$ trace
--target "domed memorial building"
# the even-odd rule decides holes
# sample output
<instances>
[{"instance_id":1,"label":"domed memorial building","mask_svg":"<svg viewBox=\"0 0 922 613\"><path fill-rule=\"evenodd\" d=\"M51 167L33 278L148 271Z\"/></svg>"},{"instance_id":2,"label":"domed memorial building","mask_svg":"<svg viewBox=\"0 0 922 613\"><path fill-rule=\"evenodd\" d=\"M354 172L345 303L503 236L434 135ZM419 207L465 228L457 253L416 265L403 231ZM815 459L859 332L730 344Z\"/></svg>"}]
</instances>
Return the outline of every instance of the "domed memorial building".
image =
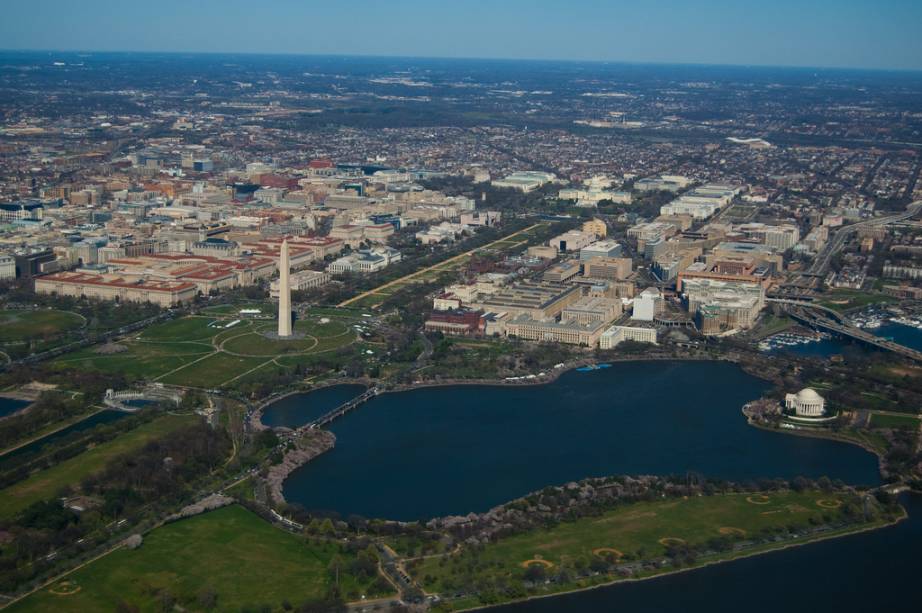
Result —
<instances>
[{"instance_id":1,"label":"domed memorial building","mask_svg":"<svg viewBox=\"0 0 922 613\"><path fill-rule=\"evenodd\" d=\"M786 394L785 399L785 407L789 410L793 410L795 416L809 418L820 418L826 415L825 404L825 399L814 390L810 388L805 388L795 394Z\"/></svg>"}]
</instances>

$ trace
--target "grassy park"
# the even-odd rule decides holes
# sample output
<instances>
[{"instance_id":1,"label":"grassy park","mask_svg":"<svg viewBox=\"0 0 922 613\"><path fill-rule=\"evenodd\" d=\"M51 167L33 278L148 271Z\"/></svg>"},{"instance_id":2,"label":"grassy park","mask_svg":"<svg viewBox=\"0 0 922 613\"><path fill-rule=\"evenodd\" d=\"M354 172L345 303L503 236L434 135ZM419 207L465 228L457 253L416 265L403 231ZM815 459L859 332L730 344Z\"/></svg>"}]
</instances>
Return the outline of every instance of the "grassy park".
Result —
<instances>
[{"instance_id":1,"label":"grassy park","mask_svg":"<svg viewBox=\"0 0 922 613\"><path fill-rule=\"evenodd\" d=\"M346 567L354 556L339 552L338 545L330 543L308 543L302 538L276 528L242 507L231 506L163 526L148 534L137 550L122 548L66 576L9 607L9 612L48 611L70 612L119 610L121 604L137 607L141 611L162 611L167 595L176 605L169 610L206 610L237 611L243 608L268 606L278 611L285 601L297 606L306 601L323 599L335 582L328 568L335 555L343 556ZM375 595L383 588L378 577L361 577L343 571L339 576L339 589L343 595ZM207 598L214 606L203 606Z\"/></svg>"},{"instance_id":2,"label":"grassy park","mask_svg":"<svg viewBox=\"0 0 922 613\"><path fill-rule=\"evenodd\" d=\"M919 416L911 415L906 415L886 414L876 413L871 416L870 424L872 428L891 429L918 429L920 424Z\"/></svg>"},{"instance_id":3,"label":"grassy park","mask_svg":"<svg viewBox=\"0 0 922 613\"><path fill-rule=\"evenodd\" d=\"M9 518L36 502L54 497L65 486L77 484L86 477L103 469L113 458L140 448L150 441L160 437L167 433L192 423L199 418L189 415L177 415L167 414L122 434L116 438L94 447L74 457L63 461L50 468L39 471L3 490L3 494L0 498L0 518Z\"/></svg>"},{"instance_id":4,"label":"grassy park","mask_svg":"<svg viewBox=\"0 0 922 613\"><path fill-rule=\"evenodd\" d=\"M869 306L873 304L884 304L896 301L896 299L881 293L868 292L859 290L847 289L834 289L825 293L817 303L822 306L838 311L843 312L861 309Z\"/></svg>"},{"instance_id":5,"label":"grassy park","mask_svg":"<svg viewBox=\"0 0 922 613\"><path fill-rule=\"evenodd\" d=\"M413 573L427 591L444 593L467 592L475 585L506 585L524 580L530 566L541 566L549 577L563 569L590 568L594 558L602 557L613 564L664 557L674 548L693 547L700 551L718 546L719 541L729 544L794 529L799 530L815 525L827 524L841 515L847 504L857 505L859 501L855 494L781 491L764 494L729 494L628 504L594 517L587 517L491 542L478 550L463 550L460 554L426 558L413 567ZM575 582L548 588L554 591L586 586ZM640 571L639 576L662 572L671 568ZM615 576L603 574L594 583L614 580ZM720 557L739 555L729 548Z\"/></svg>"},{"instance_id":6,"label":"grassy park","mask_svg":"<svg viewBox=\"0 0 922 613\"><path fill-rule=\"evenodd\" d=\"M67 311L53 310L35 310L16 309L12 310L0 310L0 342L22 342L37 339L49 339L82 327L86 322L81 315Z\"/></svg>"},{"instance_id":7,"label":"grassy park","mask_svg":"<svg viewBox=\"0 0 922 613\"><path fill-rule=\"evenodd\" d=\"M284 367L289 364L277 362L278 358L306 359L349 346L358 339L353 326L361 320L360 315L352 310L322 309L310 311L295 323L296 337L288 340L272 339L271 334L278 326L270 305L259 305L263 313L255 317L240 314L241 305L221 305L207 308L204 313L153 325L135 336L118 341L116 351L102 352L99 347L90 347L61 356L53 362L63 368L73 368L123 374L133 379L151 380L173 385L212 389L231 383L263 368ZM339 311L334 315L327 311Z\"/></svg>"}]
</instances>

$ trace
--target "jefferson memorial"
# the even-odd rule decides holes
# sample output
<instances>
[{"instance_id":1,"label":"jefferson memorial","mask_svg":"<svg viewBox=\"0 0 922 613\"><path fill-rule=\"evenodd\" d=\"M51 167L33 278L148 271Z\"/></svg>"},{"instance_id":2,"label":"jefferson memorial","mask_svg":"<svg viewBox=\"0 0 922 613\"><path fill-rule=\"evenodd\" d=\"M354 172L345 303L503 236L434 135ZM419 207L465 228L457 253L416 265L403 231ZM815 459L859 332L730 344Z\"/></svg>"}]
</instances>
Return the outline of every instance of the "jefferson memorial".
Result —
<instances>
[{"instance_id":1,"label":"jefferson memorial","mask_svg":"<svg viewBox=\"0 0 922 613\"><path fill-rule=\"evenodd\" d=\"M785 407L790 410L793 410L795 415L799 417L811 417L816 418L825 416L825 402L824 398L811 388L805 388L795 394L786 394L785 399Z\"/></svg>"}]
</instances>

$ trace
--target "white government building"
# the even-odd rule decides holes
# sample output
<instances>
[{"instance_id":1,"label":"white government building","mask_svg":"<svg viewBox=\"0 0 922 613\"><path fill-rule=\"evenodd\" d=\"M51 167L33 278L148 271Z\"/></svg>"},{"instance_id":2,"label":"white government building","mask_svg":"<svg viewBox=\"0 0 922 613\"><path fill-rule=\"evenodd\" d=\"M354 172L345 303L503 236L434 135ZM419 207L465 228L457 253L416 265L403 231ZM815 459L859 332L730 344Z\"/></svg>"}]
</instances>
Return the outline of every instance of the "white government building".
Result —
<instances>
[{"instance_id":1,"label":"white government building","mask_svg":"<svg viewBox=\"0 0 922 613\"><path fill-rule=\"evenodd\" d=\"M793 409L797 417L821 417L825 415L825 402L824 398L811 388L805 388L795 394L786 394L785 399L785 405L787 409Z\"/></svg>"}]
</instances>

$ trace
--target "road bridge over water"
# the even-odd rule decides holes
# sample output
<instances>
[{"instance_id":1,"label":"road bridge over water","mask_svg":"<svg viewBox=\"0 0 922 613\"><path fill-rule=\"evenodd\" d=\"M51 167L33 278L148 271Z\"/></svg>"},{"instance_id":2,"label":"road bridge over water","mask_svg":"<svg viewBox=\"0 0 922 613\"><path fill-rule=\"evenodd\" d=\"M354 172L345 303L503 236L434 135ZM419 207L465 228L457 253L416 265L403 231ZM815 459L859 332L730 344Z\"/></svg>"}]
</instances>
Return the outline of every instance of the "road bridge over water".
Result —
<instances>
[{"instance_id":1,"label":"road bridge over water","mask_svg":"<svg viewBox=\"0 0 922 613\"><path fill-rule=\"evenodd\" d=\"M307 430L312 429L319 428L330 423L374 397L380 393L379 387L372 387L364 392L360 395L342 404L318 418L306 424L298 429L295 433L302 433Z\"/></svg>"},{"instance_id":2,"label":"road bridge over water","mask_svg":"<svg viewBox=\"0 0 922 613\"><path fill-rule=\"evenodd\" d=\"M807 326L852 339L877 348L892 352L915 361L922 362L922 352L880 337L848 324L841 314L820 305L804 301L781 299L767 299L768 302L778 303L788 306L787 311L791 317Z\"/></svg>"}]
</instances>

